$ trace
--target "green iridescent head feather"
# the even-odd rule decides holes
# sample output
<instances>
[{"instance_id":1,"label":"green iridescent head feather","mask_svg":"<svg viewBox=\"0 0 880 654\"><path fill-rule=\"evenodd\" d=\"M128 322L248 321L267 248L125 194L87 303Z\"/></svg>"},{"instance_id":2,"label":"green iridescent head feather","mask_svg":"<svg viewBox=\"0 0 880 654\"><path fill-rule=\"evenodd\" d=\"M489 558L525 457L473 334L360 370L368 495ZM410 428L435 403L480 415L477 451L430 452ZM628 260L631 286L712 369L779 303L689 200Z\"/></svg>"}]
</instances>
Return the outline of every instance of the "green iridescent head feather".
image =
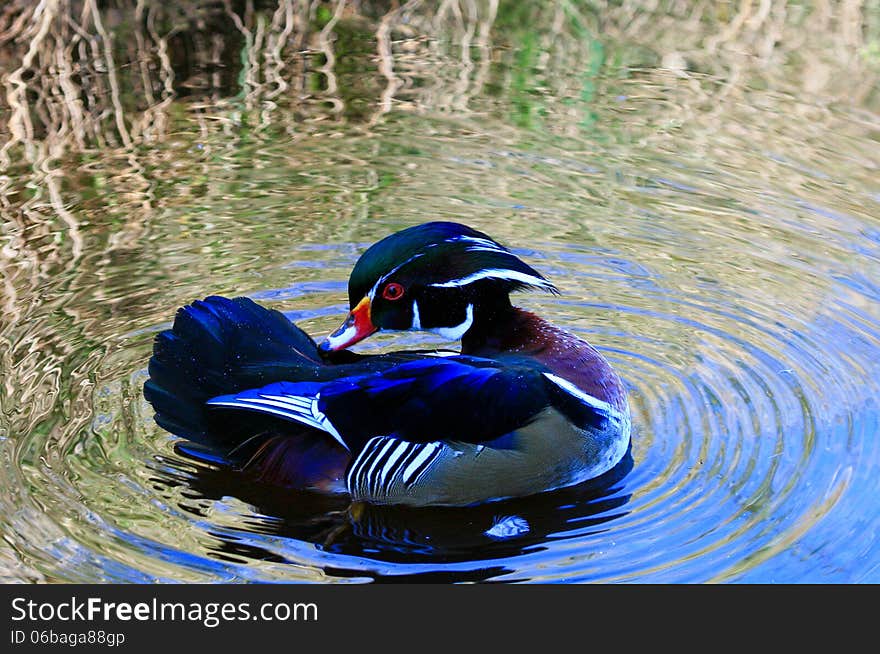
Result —
<instances>
[{"instance_id":1,"label":"green iridescent head feather","mask_svg":"<svg viewBox=\"0 0 880 654\"><path fill-rule=\"evenodd\" d=\"M358 260L349 278L349 298L352 308L363 298L374 293L380 284L389 280L397 281L408 287L423 280L426 285L439 288L461 288L478 281L487 280L499 285L503 290L510 292L532 288L558 293L556 287L533 268L514 255L506 248L485 234L464 225L452 222L429 222L402 230L375 243Z\"/></svg>"}]
</instances>

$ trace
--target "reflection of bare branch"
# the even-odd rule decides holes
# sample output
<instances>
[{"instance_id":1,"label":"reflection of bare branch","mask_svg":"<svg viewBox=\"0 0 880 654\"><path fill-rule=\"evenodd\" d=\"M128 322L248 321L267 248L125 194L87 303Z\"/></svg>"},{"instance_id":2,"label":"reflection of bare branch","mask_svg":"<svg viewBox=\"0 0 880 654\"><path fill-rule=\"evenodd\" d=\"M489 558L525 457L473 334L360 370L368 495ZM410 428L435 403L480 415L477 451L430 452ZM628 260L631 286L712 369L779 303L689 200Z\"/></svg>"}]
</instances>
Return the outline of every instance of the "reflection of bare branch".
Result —
<instances>
[{"instance_id":1,"label":"reflection of bare branch","mask_svg":"<svg viewBox=\"0 0 880 654\"><path fill-rule=\"evenodd\" d=\"M769 15L772 4L772 0L760 0L760 5L757 12L752 16L748 18L746 25L749 30L754 31L758 31L762 26Z\"/></svg>"},{"instance_id":2,"label":"reflection of bare branch","mask_svg":"<svg viewBox=\"0 0 880 654\"><path fill-rule=\"evenodd\" d=\"M336 0L276 0L272 6L247 0L240 15L233 12L231 0L196 0L178 7L149 0L117 0L115 11L100 9L97 0L9 0L0 11L0 42L10 45L0 58L12 71L3 79L7 117L0 125L0 165L8 169L14 148L23 147L26 160L34 157L34 139L52 134L53 153L112 147L115 142L128 149L142 143L160 143L165 137L177 87L200 78L208 90L191 104L223 102L221 70L239 69L238 88L246 108L259 111L259 130L273 120L287 123L314 112L375 122L390 111L430 106L438 111L467 112L494 72L504 87L517 42L505 43L506 31L492 37L499 0L443 0L437 4L411 0L373 17L377 5ZM878 70L866 64L866 44L877 42L878 9L862 0L818 1L791 9L786 0L741 0L732 7L706 1L598 2L586 5L576 0L559 0L551 4L536 2L524 27L540 45L531 71L547 108L576 132L578 108L559 104L559 99L580 93L580 81L573 72L590 54L588 41L573 31L573 24L590 25L622 43L644 43L680 73L694 66L718 76L732 93L731 80L743 87L760 75L763 84L788 83L796 75L805 91L860 98L876 93ZM385 83L356 93L375 93L375 98L357 98L378 112L343 114L343 100L352 90L340 90L334 41L340 19L346 14L373 28L378 72ZM317 66L326 83L321 90L313 86L314 57L307 44L313 43L324 59ZM319 33L310 34L319 11L329 6L333 12ZM193 78L175 80L178 62ZM176 49L185 42L196 44L192 53ZM783 65L796 53L798 66ZM129 28L132 39L116 33ZM224 16L227 28L215 29ZM245 40L237 50L236 34ZM506 49L491 48L493 40ZM132 87L143 92L126 93Z\"/></svg>"},{"instance_id":3,"label":"reflection of bare branch","mask_svg":"<svg viewBox=\"0 0 880 654\"><path fill-rule=\"evenodd\" d=\"M12 111L8 120L7 125L12 137L0 148L0 164L4 169L10 165L8 150L17 143L24 143L27 148L32 149L33 135L33 128L26 96L27 92L27 86L23 79L24 73L31 67L48 32L54 18L57 7L57 0L42 0L34 11L34 16L40 16L40 21L35 33L30 40L29 46L22 59L20 66L7 77L7 101Z\"/></svg>"},{"instance_id":4,"label":"reflection of bare branch","mask_svg":"<svg viewBox=\"0 0 880 654\"><path fill-rule=\"evenodd\" d=\"M58 83L63 93L66 108L69 113L72 133L78 148L82 149L86 147L85 130L85 120L79 87L73 81L74 72L71 63L70 47L63 48L62 43L58 42L55 52L55 61L58 71Z\"/></svg>"},{"instance_id":5,"label":"reflection of bare branch","mask_svg":"<svg viewBox=\"0 0 880 654\"><path fill-rule=\"evenodd\" d=\"M266 94L266 100L272 100L282 94L289 86L282 74L285 64L282 52L294 28L294 13L292 0L280 0L278 8L272 17L272 27L268 38L265 59L267 63L266 68L266 80L275 84L275 89ZM284 20L284 27L279 30L282 16Z\"/></svg>"},{"instance_id":6,"label":"reflection of bare branch","mask_svg":"<svg viewBox=\"0 0 880 654\"><path fill-rule=\"evenodd\" d=\"M338 85L336 80L335 67L336 60L330 37L346 6L346 0L337 0L336 7L333 15L318 35L318 46L325 58L325 63L319 70L325 75L327 86L325 99L332 104L332 111L337 114L341 114L344 109L342 99L338 97Z\"/></svg>"},{"instance_id":7,"label":"reflection of bare branch","mask_svg":"<svg viewBox=\"0 0 880 654\"><path fill-rule=\"evenodd\" d=\"M155 99L153 95L153 87L148 63L149 61L148 53L142 27L145 15L145 4L146 0L137 0L134 16L136 25L135 32L135 37L137 44L137 60L140 70L143 89L148 106L155 105Z\"/></svg>"},{"instance_id":8,"label":"reflection of bare branch","mask_svg":"<svg viewBox=\"0 0 880 654\"><path fill-rule=\"evenodd\" d=\"M389 112L392 107L392 101L403 82L394 74L393 54L391 40L391 30L401 14L411 10L421 3L421 0L410 0L401 7L383 16L376 31L379 73L384 76L387 81L386 85L381 94L377 112L371 119L371 123L375 123L381 115Z\"/></svg>"},{"instance_id":9,"label":"reflection of bare branch","mask_svg":"<svg viewBox=\"0 0 880 654\"><path fill-rule=\"evenodd\" d=\"M252 110L256 108L257 100L260 94L262 88L260 70L259 53L263 46L263 42L265 35L265 29L266 23L264 13L258 13L256 20L257 26L252 46L248 49L249 67L249 76L245 83L250 85L251 89L247 94L245 103L248 109Z\"/></svg>"},{"instance_id":10,"label":"reflection of bare branch","mask_svg":"<svg viewBox=\"0 0 880 654\"><path fill-rule=\"evenodd\" d=\"M243 86L241 93L245 100L245 105L248 110L254 109L260 88L260 69L258 53L261 47L265 30L263 14L259 14L257 18L257 27L256 34L247 26L251 24L253 9L251 0L246 3L244 22L233 10L230 0L224 0L224 6L227 14L244 38L244 55L241 60L244 65L241 77Z\"/></svg>"},{"instance_id":11,"label":"reflection of bare branch","mask_svg":"<svg viewBox=\"0 0 880 654\"><path fill-rule=\"evenodd\" d=\"M96 29L100 35L104 46L104 57L106 64L108 81L111 91L111 98L117 129L125 147L130 148L132 143L124 118L124 114L120 100L118 77L112 50L112 39L104 27L95 0L87 0L87 4Z\"/></svg>"},{"instance_id":12,"label":"reflection of bare branch","mask_svg":"<svg viewBox=\"0 0 880 654\"><path fill-rule=\"evenodd\" d=\"M862 0L827 1L747 0L723 4L702 0L603 1L560 0L517 7L515 24L508 13L515 4L489 0L410 1L392 4L327 0L195 0L181 4L142 0L7 0L0 10L0 68L9 72L0 77L0 167L6 175L0 189L3 246L29 263L14 281L46 274L48 262L88 255L90 233L77 205L77 171L96 176L125 210L103 248L134 247L163 201L156 186L172 176L171 133L201 141L188 151L207 176L211 168L197 158L236 148L247 108L256 133L302 135L301 124L328 119L378 124L394 112L420 111L458 115L515 108L529 124L556 135L580 136L598 98L613 84L606 72L621 59L612 49L638 54L641 45L665 68L656 74L671 106L679 91L690 95L676 110L677 120L694 121L720 116L756 87L820 94L824 101L845 98L851 105L877 101L879 72L876 57L880 9ZM818 106L811 115L827 120L829 110ZM70 238L56 238L60 227Z\"/></svg>"},{"instance_id":13,"label":"reflection of bare branch","mask_svg":"<svg viewBox=\"0 0 880 654\"><path fill-rule=\"evenodd\" d=\"M491 50L490 41L491 29L494 24L497 15L498 5L498 0L488 0L487 5L487 14L479 23L479 28L476 43L476 45L480 53L480 62L473 84L472 95L479 95L482 91L489 74L491 59Z\"/></svg>"},{"instance_id":14,"label":"reflection of bare branch","mask_svg":"<svg viewBox=\"0 0 880 654\"><path fill-rule=\"evenodd\" d=\"M468 103L468 95L467 90L470 84L470 78L474 67L471 58L471 43L477 26L477 9L473 0L466 0L465 5L467 9L467 19L460 36L460 53L461 63L458 80L453 90L453 108L458 111L466 110ZM461 21L461 12L457 11L457 18Z\"/></svg>"},{"instance_id":15,"label":"reflection of bare branch","mask_svg":"<svg viewBox=\"0 0 880 654\"><path fill-rule=\"evenodd\" d=\"M51 202L56 214L60 217L67 227L67 234L72 243L72 259L75 260L81 258L83 251L83 238L80 233L78 221L65 206L61 194L57 172L53 173L50 172L44 179L46 186L49 191Z\"/></svg>"},{"instance_id":16,"label":"reflection of bare branch","mask_svg":"<svg viewBox=\"0 0 880 654\"><path fill-rule=\"evenodd\" d=\"M100 47L95 36L82 27L71 15L65 15L64 19L67 25L76 32L70 43L71 53L76 46L79 61L88 63L80 65L79 74L81 95L85 96L84 109L84 126L88 135L102 148L107 144L101 124L105 113L104 108L100 106L106 96L103 78L97 69L97 62L101 60L100 55ZM88 16L88 7L84 5L80 20L84 23Z\"/></svg>"},{"instance_id":17,"label":"reflection of bare branch","mask_svg":"<svg viewBox=\"0 0 880 654\"><path fill-rule=\"evenodd\" d=\"M0 45L4 45L8 41L18 38L25 33L25 25L35 14L37 6L19 1L10 3L5 7L0 15L0 27L4 27L9 24L7 28L0 32Z\"/></svg>"},{"instance_id":18,"label":"reflection of bare branch","mask_svg":"<svg viewBox=\"0 0 880 654\"><path fill-rule=\"evenodd\" d=\"M752 6L752 0L740 0L740 9L732 21L728 23L720 33L706 39L704 47L709 55L714 54L719 44L728 42L736 38L742 27L750 17Z\"/></svg>"},{"instance_id":19,"label":"reflection of bare branch","mask_svg":"<svg viewBox=\"0 0 880 654\"><path fill-rule=\"evenodd\" d=\"M10 195L13 195L9 176L0 176L0 216L7 227L3 236L4 242L0 248L0 274L2 274L4 286L3 299L3 319L16 323L20 317L20 311L17 305L18 292L13 280L15 267L14 262L18 259L19 249L15 244L16 236L10 233L11 229L19 230L20 226L12 215Z\"/></svg>"},{"instance_id":20,"label":"reflection of bare branch","mask_svg":"<svg viewBox=\"0 0 880 654\"><path fill-rule=\"evenodd\" d=\"M152 93L147 97L148 105L141 118L139 130L143 139L147 141L158 141L164 137L168 123L167 111L174 97L174 72L168 54L168 38L173 35L174 31L165 36L160 35L155 27L156 11L151 6L146 17L146 26L152 40L156 45L156 54L161 64L158 73L162 86L162 100L157 103L152 98ZM152 80L144 80L145 87L152 87Z\"/></svg>"}]
</instances>

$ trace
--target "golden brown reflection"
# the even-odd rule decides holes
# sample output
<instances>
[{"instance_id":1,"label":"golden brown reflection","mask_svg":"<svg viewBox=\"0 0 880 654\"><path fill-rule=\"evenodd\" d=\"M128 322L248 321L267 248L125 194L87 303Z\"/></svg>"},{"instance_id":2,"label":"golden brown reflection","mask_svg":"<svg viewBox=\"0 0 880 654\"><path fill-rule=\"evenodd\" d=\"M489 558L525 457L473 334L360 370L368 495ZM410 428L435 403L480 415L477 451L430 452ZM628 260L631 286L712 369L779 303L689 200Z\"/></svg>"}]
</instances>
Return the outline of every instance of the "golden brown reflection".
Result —
<instances>
[{"instance_id":1,"label":"golden brown reflection","mask_svg":"<svg viewBox=\"0 0 880 654\"><path fill-rule=\"evenodd\" d=\"M880 69L880 6L858 0L797 2L761 0L725 3L656 2L650 3L571 2L531 3L466 0L391 3L342 0L234 0L168 3L151 0L124 0L109 6L96 0L12 0L0 13L0 68L5 92L0 101L0 209L5 226L2 255L14 269L27 265L30 271L4 274L5 306L12 307L16 284L9 277L32 274L59 259L77 261L86 247L82 218L69 208L79 200L74 170L106 175L117 200L127 204L124 223L114 226L109 248L134 248L157 207L155 193L164 171L182 165L160 144L172 142L175 126L193 120L200 126L205 157L220 145L211 135L223 136L231 148L246 134L268 131L296 139L342 122L371 126L392 111L481 116L505 105L513 123L569 138L581 135L598 119L591 104L615 75L638 75L634 68L665 70L679 78L663 89L667 105L659 117L672 125L691 124L715 131L720 125L746 126L728 114L751 101L750 90L764 87L803 97L823 97L821 104L807 99L800 122L808 132L831 121L827 107L838 98L851 106L877 106ZM807 142L801 144L803 159L822 159L823 151L809 152Z\"/></svg>"}]
</instances>

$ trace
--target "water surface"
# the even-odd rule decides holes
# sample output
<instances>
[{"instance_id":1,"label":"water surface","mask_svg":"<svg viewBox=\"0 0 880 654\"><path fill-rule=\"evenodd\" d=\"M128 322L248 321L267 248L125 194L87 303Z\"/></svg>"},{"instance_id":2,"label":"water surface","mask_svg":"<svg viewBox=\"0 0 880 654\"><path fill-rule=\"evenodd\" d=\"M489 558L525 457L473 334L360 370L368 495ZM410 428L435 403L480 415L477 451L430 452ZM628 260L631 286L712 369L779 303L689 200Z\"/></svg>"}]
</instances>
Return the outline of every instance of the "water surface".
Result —
<instances>
[{"instance_id":1,"label":"water surface","mask_svg":"<svg viewBox=\"0 0 880 654\"><path fill-rule=\"evenodd\" d=\"M597 3L408 3L399 8L280 1L183 10L177 28L173 9L106 13L102 25L116 46L82 52L57 15L28 65L23 56L39 34L21 34L4 65L7 96L0 198L4 312L0 337L0 572L7 581L190 581L873 582L880 581L878 433L880 376L880 93L880 15L870 8L834 16L777 3L748 15L686 11L661 3L652 15ZM469 509L351 509L343 499L265 488L180 455L175 438L157 427L141 392L154 335L169 326L177 307L209 294L244 295L284 312L317 339L336 327L346 311L346 280L353 263L370 243L399 228L437 219L463 221L505 243L560 287L560 297L522 293L515 301L591 341L610 359L629 387L635 427L631 456L606 482ZM359 351L451 345L431 335L403 334L372 337ZM60 50L79 66L66 81L46 63ZM84 32L100 34L86 15Z\"/></svg>"}]
</instances>

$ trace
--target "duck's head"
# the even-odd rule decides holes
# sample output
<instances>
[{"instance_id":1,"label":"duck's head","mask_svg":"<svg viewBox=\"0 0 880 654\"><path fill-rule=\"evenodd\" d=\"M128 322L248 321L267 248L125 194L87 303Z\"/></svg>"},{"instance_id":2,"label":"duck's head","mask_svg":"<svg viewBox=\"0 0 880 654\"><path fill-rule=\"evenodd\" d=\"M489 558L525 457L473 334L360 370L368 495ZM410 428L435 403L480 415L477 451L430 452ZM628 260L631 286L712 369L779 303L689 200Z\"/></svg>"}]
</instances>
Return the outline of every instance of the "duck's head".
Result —
<instances>
[{"instance_id":1,"label":"duck's head","mask_svg":"<svg viewBox=\"0 0 880 654\"><path fill-rule=\"evenodd\" d=\"M461 224L449 222L430 222L405 229L376 242L358 260L351 274L348 285L350 312L344 323L320 345L323 351L342 350L381 330L424 330L434 332L450 340L459 340L476 323L501 307L510 306L508 296L513 291L534 288L556 293L556 287L535 270L485 234Z\"/></svg>"}]
</instances>

